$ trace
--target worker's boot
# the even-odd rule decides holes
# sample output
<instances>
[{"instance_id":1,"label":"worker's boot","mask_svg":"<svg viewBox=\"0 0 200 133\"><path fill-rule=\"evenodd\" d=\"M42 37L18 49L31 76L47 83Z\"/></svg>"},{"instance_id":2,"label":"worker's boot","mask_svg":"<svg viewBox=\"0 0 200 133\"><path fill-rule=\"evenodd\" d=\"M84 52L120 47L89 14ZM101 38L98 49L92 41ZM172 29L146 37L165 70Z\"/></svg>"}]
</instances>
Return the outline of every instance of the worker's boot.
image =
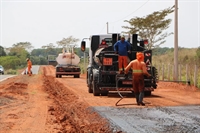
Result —
<instances>
[{"instance_id":1,"label":"worker's boot","mask_svg":"<svg viewBox=\"0 0 200 133\"><path fill-rule=\"evenodd\" d=\"M145 106L145 103L143 103L144 92L140 92L139 97L139 104L143 106Z\"/></svg>"},{"instance_id":2,"label":"worker's boot","mask_svg":"<svg viewBox=\"0 0 200 133\"><path fill-rule=\"evenodd\" d=\"M139 100L139 93L135 93L135 94L137 105L140 105Z\"/></svg>"}]
</instances>

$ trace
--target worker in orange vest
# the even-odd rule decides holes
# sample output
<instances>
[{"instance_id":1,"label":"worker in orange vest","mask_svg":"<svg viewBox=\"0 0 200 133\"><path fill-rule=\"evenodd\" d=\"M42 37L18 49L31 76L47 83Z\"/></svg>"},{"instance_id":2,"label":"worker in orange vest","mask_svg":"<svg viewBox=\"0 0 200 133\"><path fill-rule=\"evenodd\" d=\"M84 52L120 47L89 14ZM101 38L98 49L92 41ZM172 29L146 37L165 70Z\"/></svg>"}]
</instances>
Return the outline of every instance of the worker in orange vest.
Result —
<instances>
[{"instance_id":1,"label":"worker in orange vest","mask_svg":"<svg viewBox=\"0 0 200 133\"><path fill-rule=\"evenodd\" d=\"M145 63L144 62L144 53L140 52L137 52L136 57L136 59L130 62L126 68L125 69L125 74L127 74L130 68L131 70L132 68L132 76L133 82L132 80L134 92L136 99L137 105L140 105L145 106L145 103L143 103L144 91L144 75L149 76L147 77L151 77L151 75L147 72L147 68Z\"/></svg>"},{"instance_id":2,"label":"worker in orange vest","mask_svg":"<svg viewBox=\"0 0 200 133\"><path fill-rule=\"evenodd\" d=\"M31 72L32 64L31 60L29 58L25 59L27 60L27 65L29 77L30 76L33 74Z\"/></svg>"}]
</instances>

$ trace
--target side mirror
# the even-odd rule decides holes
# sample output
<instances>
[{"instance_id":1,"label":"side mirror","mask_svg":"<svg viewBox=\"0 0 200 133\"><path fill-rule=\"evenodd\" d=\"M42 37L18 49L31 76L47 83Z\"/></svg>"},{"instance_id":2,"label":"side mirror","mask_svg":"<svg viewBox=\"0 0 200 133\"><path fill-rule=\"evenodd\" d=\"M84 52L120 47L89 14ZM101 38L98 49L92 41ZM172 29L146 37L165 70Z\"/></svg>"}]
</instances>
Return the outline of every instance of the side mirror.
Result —
<instances>
[{"instance_id":1,"label":"side mirror","mask_svg":"<svg viewBox=\"0 0 200 133\"><path fill-rule=\"evenodd\" d=\"M81 43L81 51L84 52L85 51L86 43L87 42L83 41Z\"/></svg>"}]
</instances>

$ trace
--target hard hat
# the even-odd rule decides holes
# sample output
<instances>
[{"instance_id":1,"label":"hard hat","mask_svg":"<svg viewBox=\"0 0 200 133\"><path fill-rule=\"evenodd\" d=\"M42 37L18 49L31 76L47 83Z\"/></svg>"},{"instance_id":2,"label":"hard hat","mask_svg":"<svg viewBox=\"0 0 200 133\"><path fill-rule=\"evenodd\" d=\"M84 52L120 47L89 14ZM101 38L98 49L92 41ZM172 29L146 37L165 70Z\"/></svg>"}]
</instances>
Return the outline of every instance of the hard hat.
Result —
<instances>
[{"instance_id":1,"label":"hard hat","mask_svg":"<svg viewBox=\"0 0 200 133\"><path fill-rule=\"evenodd\" d=\"M28 58L25 60L28 61L30 59Z\"/></svg>"},{"instance_id":2,"label":"hard hat","mask_svg":"<svg viewBox=\"0 0 200 133\"><path fill-rule=\"evenodd\" d=\"M144 53L140 52L137 52L136 56L138 57L136 57L137 59L137 60L141 62L142 61L144 61Z\"/></svg>"},{"instance_id":3,"label":"hard hat","mask_svg":"<svg viewBox=\"0 0 200 133\"><path fill-rule=\"evenodd\" d=\"M121 35L121 38L125 38L125 36L123 35Z\"/></svg>"}]
</instances>

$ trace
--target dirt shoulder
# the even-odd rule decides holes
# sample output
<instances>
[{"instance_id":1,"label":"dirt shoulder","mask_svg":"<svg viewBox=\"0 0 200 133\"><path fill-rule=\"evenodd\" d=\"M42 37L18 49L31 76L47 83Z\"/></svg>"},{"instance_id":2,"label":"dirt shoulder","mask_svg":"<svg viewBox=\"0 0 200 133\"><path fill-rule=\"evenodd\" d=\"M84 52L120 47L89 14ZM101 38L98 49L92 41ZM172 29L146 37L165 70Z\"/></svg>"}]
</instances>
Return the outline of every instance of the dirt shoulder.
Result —
<instances>
[{"instance_id":1,"label":"dirt shoulder","mask_svg":"<svg viewBox=\"0 0 200 133\"><path fill-rule=\"evenodd\" d=\"M60 83L56 81L54 77L47 76L45 67L41 67L38 75L33 75L29 77L28 75L19 75L13 78L7 80L0 83L0 132L12 133L39 132L37 133L70 132L96 132L100 133L111 132L109 125L106 119L101 117L89 107L87 103L80 101L78 97Z\"/></svg>"},{"instance_id":2,"label":"dirt shoulder","mask_svg":"<svg viewBox=\"0 0 200 133\"><path fill-rule=\"evenodd\" d=\"M127 125L127 120L133 120L135 116L138 116L138 120L147 119L145 110L149 113L151 109L155 113L156 111L160 112L167 107L172 106L183 106L182 108L187 105L200 106L200 90L194 87L182 84L163 82L158 83L158 87L152 94L152 96L143 98L147 106L137 106L133 95L128 95L124 94L124 99L119 103L123 106L115 106L115 104L120 98L117 93L110 94L107 96L93 96L93 94L88 93L85 76L84 74L79 78L68 77L63 76L63 78L55 78L55 68L52 66L40 66L39 74L30 76L26 75L20 75L6 80L0 83L0 131L7 133L24 133L28 132L33 133L68 133L72 132L91 133L104 133L121 132L120 125ZM117 121L112 121L120 126L116 126L107 119L109 118ZM129 121L129 127L133 127L134 121ZM165 118L159 118L154 121L164 120ZM174 123L175 118L174 116L171 123ZM143 108L145 113L140 114ZM172 115L175 112L180 112L172 110ZM98 110L102 111L99 116ZM133 111L138 114L133 115ZM125 109L126 115L123 115ZM194 124L198 125L195 120ZM141 124L145 124L142 121ZM173 128L170 125L169 128ZM149 127L150 129L155 127ZM139 129L143 131L143 128Z\"/></svg>"}]
</instances>

